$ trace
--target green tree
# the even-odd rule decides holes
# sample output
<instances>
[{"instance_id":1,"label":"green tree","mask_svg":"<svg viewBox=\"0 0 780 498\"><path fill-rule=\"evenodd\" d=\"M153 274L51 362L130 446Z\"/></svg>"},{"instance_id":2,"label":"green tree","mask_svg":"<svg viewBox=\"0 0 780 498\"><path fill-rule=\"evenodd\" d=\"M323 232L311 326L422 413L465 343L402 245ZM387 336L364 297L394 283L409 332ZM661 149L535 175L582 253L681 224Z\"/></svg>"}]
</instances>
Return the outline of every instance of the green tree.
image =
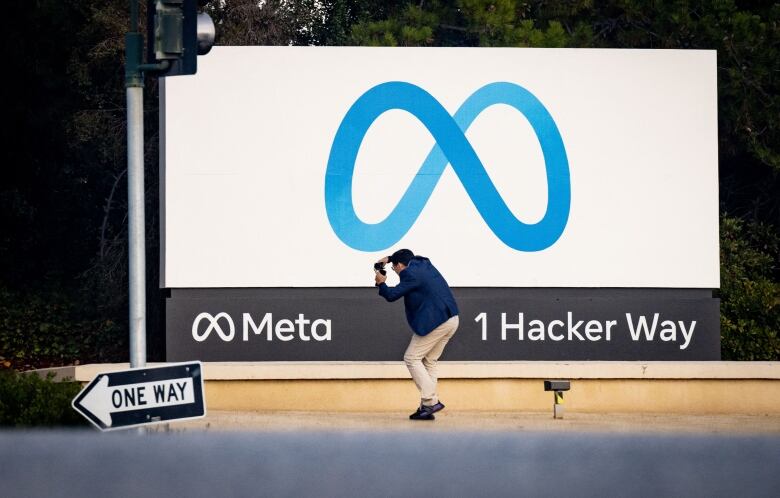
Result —
<instances>
[{"instance_id":1,"label":"green tree","mask_svg":"<svg viewBox=\"0 0 780 498\"><path fill-rule=\"evenodd\" d=\"M721 339L722 359L727 360L780 360L780 285L772 279L773 271L777 270L777 260L771 255L778 253L780 238L774 228L758 223L747 224L737 218L723 216L721 220Z\"/></svg>"}]
</instances>

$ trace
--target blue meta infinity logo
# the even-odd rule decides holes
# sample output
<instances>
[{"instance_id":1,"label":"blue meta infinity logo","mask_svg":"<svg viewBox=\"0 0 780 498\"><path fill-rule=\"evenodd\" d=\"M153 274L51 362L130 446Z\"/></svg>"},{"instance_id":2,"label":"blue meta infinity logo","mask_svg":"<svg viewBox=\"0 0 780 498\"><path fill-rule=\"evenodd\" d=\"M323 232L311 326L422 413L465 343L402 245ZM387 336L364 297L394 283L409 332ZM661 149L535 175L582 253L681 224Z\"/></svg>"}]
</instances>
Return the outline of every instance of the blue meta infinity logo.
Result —
<instances>
[{"instance_id":1,"label":"blue meta infinity logo","mask_svg":"<svg viewBox=\"0 0 780 498\"><path fill-rule=\"evenodd\" d=\"M404 236L417 219L437 184L446 166L450 164L485 222L502 242L518 251L538 251L548 248L560 237L567 223L571 199L569 166L563 142L554 120L543 104L525 88L509 82L497 82L486 85L472 94L452 117L434 97L420 87L404 82L387 82L369 89L348 110L336 133L328 161L325 183L325 202L328 219L336 235L347 245L360 251L379 251L392 246ZM470 125L483 110L495 104L509 105L524 115L533 128L541 146L547 174L548 202L546 213L542 220L534 224L523 223L514 216L494 186L479 158L464 134ZM356 158L363 139L372 123L385 112L393 109L401 109L417 117L433 136L436 143L398 204L383 222L372 224L361 221L355 213L352 194L352 184Z\"/></svg>"}]
</instances>

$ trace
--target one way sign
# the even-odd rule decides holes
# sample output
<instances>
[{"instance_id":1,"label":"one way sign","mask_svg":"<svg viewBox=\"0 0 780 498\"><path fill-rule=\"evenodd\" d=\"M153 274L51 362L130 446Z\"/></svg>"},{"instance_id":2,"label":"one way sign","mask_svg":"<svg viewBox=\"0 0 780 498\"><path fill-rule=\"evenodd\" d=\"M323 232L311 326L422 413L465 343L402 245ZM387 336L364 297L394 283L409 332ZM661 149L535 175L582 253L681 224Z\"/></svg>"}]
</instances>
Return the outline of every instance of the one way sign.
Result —
<instances>
[{"instance_id":1,"label":"one way sign","mask_svg":"<svg viewBox=\"0 0 780 498\"><path fill-rule=\"evenodd\" d=\"M72 403L73 408L80 413L101 430L106 431L174 420L198 418L205 416L205 406L203 392L202 367L200 362L189 362L142 369L132 369L99 374L76 396Z\"/></svg>"}]
</instances>

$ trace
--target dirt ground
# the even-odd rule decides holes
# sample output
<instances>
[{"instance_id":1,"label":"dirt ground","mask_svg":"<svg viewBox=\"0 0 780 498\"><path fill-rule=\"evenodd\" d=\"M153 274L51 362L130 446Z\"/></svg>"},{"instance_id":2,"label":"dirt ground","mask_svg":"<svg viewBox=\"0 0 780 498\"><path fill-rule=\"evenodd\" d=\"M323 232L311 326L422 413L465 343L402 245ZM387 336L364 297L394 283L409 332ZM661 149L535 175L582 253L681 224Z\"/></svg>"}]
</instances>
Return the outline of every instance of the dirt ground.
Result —
<instances>
[{"instance_id":1,"label":"dirt ground","mask_svg":"<svg viewBox=\"0 0 780 498\"><path fill-rule=\"evenodd\" d=\"M563 419L553 419L552 413L528 412L473 412L449 411L445 410L436 414L436 421L410 421L406 412L254 412L210 411L205 418L152 426L151 430L188 431L232 431L236 430L265 431L450 431L464 432L487 431L641 433L734 434L780 434L780 414L732 415L713 415L621 413L580 413L566 412Z\"/></svg>"}]
</instances>

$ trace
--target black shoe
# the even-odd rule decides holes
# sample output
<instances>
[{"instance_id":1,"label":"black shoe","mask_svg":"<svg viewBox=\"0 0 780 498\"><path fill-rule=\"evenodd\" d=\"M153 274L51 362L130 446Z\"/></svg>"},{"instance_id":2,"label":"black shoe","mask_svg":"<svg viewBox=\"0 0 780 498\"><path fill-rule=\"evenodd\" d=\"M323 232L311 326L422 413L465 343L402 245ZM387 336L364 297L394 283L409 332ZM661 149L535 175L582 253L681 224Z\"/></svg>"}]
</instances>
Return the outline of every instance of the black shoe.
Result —
<instances>
[{"instance_id":1,"label":"black shoe","mask_svg":"<svg viewBox=\"0 0 780 498\"><path fill-rule=\"evenodd\" d=\"M435 403L437 404L428 407L424 407L432 414L441 410L445 408L444 404L440 402Z\"/></svg>"},{"instance_id":2,"label":"black shoe","mask_svg":"<svg viewBox=\"0 0 780 498\"><path fill-rule=\"evenodd\" d=\"M408 417L412 420L435 420L435 415L434 417L432 410L431 412L432 407L420 406L415 413L412 414Z\"/></svg>"}]
</instances>

